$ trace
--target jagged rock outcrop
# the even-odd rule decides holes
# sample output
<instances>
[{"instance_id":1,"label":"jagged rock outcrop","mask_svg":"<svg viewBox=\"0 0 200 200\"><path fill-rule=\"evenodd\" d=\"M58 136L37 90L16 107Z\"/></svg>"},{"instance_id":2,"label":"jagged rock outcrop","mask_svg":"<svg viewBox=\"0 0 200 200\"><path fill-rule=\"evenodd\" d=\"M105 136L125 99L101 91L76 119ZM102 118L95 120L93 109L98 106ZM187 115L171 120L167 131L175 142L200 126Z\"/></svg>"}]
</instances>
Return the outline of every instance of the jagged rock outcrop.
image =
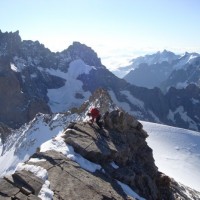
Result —
<instances>
[{"instance_id":1,"label":"jagged rock outcrop","mask_svg":"<svg viewBox=\"0 0 200 200\"><path fill-rule=\"evenodd\" d=\"M99 59L96 52L95 52L89 47L85 45L80 43L81 42L73 42L73 44L68 47L68 49L63 51L62 54L66 54L65 56L69 58L71 60L81 59L87 64L91 66L93 66L97 67L102 68L102 66L100 58Z\"/></svg>"},{"instance_id":2,"label":"jagged rock outcrop","mask_svg":"<svg viewBox=\"0 0 200 200\"><path fill-rule=\"evenodd\" d=\"M6 125L0 122L0 139L2 140L0 140L3 145L4 143L5 142L7 137L12 133L12 130Z\"/></svg>"},{"instance_id":3,"label":"jagged rock outcrop","mask_svg":"<svg viewBox=\"0 0 200 200\"><path fill-rule=\"evenodd\" d=\"M4 32L6 33L1 32L1 29L0 32L0 56L6 56L11 57L17 54L15 53L20 50L21 37L19 35L19 31L13 32L14 33L10 32Z\"/></svg>"},{"instance_id":4,"label":"jagged rock outcrop","mask_svg":"<svg viewBox=\"0 0 200 200\"><path fill-rule=\"evenodd\" d=\"M129 119L131 116L119 110L113 110L108 113L107 120L104 125L108 128L100 129L95 123L92 125L86 122L72 122L64 132L62 136L69 148L73 147L74 151L85 159L100 166L96 171L85 170L79 164L62 153L55 150L48 150L44 152L37 151L31 158L39 159L38 161L28 160L25 165L39 167L47 172L46 180L43 179L26 170L16 171L13 175L7 176L0 180L0 199L39 199L38 194L46 181L50 183L50 189L53 193L53 199L114 199L118 200L123 199L133 199L124 192L119 182L126 184L141 196L149 200L176 200L180 199L185 200L191 199L198 200L200 193L179 184L172 179L160 172L155 165L151 150L144 139L148 136L141 126L137 126L139 123L135 118ZM51 140L56 143L56 137ZM129 121L133 123L125 123Z\"/></svg>"},{"instance_id":5,"label":"jagged rock outcrop","mask_svg":"<svg viewBox=\"0 0 200 200\"><path fill-rule=\"evenodd\" d=\"M44 100L33 97L28 96L23 90L21 82L19 79L18 74L11 70L9 60L7 57L0 57L0 121L6 124L11 127L15 128L19 127L28 121L32 120L38 112L49 113L51 112L48 105L44 102Z\"/></svg>"},{"instance_id":6,"label":"jagged rock outcrop","mask_svg":"<svg viewBox=\"0 0 200 200\"><path fill-rule=\"evenodd\" d=\"M98 89L94 91L92 95L90 96L88 100L83 103L79 108L74 108L72 109L72 113L76 113L81 114L85 116L85 114L89 109L91 106L94 107L100 108L100 113L103 114L107 112L107 111L111 111L119 108L113 102L109 94L106 90L102 88L98 88Z\"/></svg>"}]
</instances>

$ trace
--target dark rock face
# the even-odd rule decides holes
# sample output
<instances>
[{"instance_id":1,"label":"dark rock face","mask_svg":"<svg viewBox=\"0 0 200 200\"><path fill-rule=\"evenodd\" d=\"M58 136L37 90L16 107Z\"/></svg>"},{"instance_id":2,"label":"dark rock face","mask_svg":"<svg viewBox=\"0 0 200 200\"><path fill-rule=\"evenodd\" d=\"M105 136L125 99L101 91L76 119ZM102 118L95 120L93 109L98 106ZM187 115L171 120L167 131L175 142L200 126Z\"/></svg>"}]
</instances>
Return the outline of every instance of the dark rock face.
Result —
<instances>
[{"instance_id":1,"label":"dark rock face","mask_svg":"<svg viewBox=\"0 0 200 200\"><path fill-rule=\"evenodd\" d=\"M9 32L2 33L0 29L0 56L7 56L11 57L15 55L16 55L16 53L19 49L20 47L21 39L19 35L19 31L14 32L14 33L11 32L7 33Z\"/></svg>"},{"instance_id":2,"label":"dark rock face","mask_svg":"<svg viewBox=\"0 0 200 200\"><path fill-rule=\"evenodd\" d=\"M195 129L194 127L198 127L196 129L199 131L200 127L198 123L199 119L200 105L200 88L193 84L186 86L186 89L180 89L180 90L173 88L172 87L166 95L166 99L168 100L170 107L171 111L176 114L174 114L174 122L180 127L188 128L191 129ZM184 113L187 113L186 119L184 119L185 117Z\"/></svg>"},{"instance_id":3,"label":"dark rock face","mask_svg":"<svg viewBox=\"0 0 200 200\"><path fill-rule=\"evenodd\" d=\"M166 62L161 62L163 63L154 64L149 66L145 63L140 64L138 68L135 69L130 71L124 78L125 80L134 85L145 87L151 89L155 87L157 87L169 76L172 71L172 67L170 63Z\"/></svg>"},{"instance_id":4,"label":"dark rock face","mask_svg":"<svg viewBox=\"0 0 200 200\"><path fill-rule=\"evenodd\" d=\"M35 114L37 114L39 111L45 113L50 113L50 110L48 106L44 101L45 100L34 98L29 96L24 92L20 81L17 73L13 72L10 68L10 66L9 61L7 57L1 57L0 60L0 121L6 124L11 127L15 128L20 126L26 122L34 118Z\"/></svg>"},{"instance_id":5,"label":"dark rock face","mask_svg":"<svg viewBox=\"0 0 200 200\"><path fill-rule=\"evenodd\" d=\"M0 32L0 87L1 91L0 98L0 107L1 111L0 116L0 121L8 125L13 128L18 128L23 124L32 119L39 112L46 113L50 113L51 111L48 105L49 99L47 93L49 89L56 89L64 86L67 80L50 73L51 70L59 70L66 73L69 67L69 64L76 59L82 59L86 64L101 68L102 66L101 62L96 53L90 48L78 42L74 42L69 48L60 53L53 53L37 41L35 42L28 40L22 42L18 31L16 32L4 33ZM85 96L82 94L77 94L76 99L81 99Z\"/></svg>"},{"instance_id":6,"label":"dark rock face","mask_svg":"<svg viewBox=\"0 0 200 200\"><path fill-rule=\"evenodd\" d=\"M184 88L188 86L186 85L192 84L196 84L199 88L200 86L200 79L199 81L200 73L200 56L198 56L198 57L194 59L192 63L189 64L189 63L184 66L184 68L179 69L172 71L172 72L168 78L160 84L160 88L165 91L166 91L171 87L180 88Z\"/></svg>"},{"instance_id":7,"label":"dark rock face","mask_svg":"<svg viewBox=\"0 0 200 200\"><path fill-rule=\"evenodd\" d=\"M10 135L12 130L6 125L2 123L0 123L0 138L3 145L4 143L9 135Z\"/></svg>"}]
</instances>

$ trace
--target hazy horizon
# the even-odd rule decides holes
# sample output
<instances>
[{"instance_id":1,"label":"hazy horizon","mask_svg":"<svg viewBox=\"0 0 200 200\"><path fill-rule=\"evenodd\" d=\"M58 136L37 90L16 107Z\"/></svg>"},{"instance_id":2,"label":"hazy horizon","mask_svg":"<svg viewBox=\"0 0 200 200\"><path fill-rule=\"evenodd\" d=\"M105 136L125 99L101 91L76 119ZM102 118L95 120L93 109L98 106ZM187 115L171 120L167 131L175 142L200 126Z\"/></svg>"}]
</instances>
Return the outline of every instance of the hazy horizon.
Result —
<instances>
[{"instance_id":1,"label":"hazy horizon","mask_svg":"<svg viewBox=\"0 0 200 200\"><path fill-rule=\"evenodd\" d=\"M196 0L178 0L174 1L164 0L160 1L156 0L141 1L133 0L117 1L111 0L107 1L103 0L76 0L72 1L66 0L42 0L36 0L32 1L20 0L16 1L8 0L2 0L0 3L0 16L2 20L0 28L3 32L9 31L16 32L18 29L23 40L37 40L52 51L61 51L65 49L75 41L78 41L91 47L98 55L101 59L103 64L110 70L127 65L130 59L147 54L151 54L166 49L175 53L194 52L200 53L200 42L199 38L200 32L200 28L197 23L200 19L199 6L200 8L200 1Z\"/></svg>"}]
</instances>

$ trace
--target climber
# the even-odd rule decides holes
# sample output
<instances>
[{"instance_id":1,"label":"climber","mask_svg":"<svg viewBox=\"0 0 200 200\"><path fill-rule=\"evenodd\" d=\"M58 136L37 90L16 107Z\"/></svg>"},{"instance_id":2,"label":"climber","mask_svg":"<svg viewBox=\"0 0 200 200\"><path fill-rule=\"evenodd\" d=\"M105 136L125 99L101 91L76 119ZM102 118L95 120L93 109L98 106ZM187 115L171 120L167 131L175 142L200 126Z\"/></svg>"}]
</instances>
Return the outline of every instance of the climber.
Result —
<instances>
[{"instance_id":1,"label":"climber","mask_svg":"<svg viewBox=\"0 0 200 200\"><path fill-rule=\"evenodd\" d=\"M96 119L96 122L100 129L102 128L102 122L100 121L101 117L100 111L96 108L92 108L89 113L86 114L90 117L92 117L92 119L90 120L93 125L93 123Z\"/></svg>"}]
</instances>

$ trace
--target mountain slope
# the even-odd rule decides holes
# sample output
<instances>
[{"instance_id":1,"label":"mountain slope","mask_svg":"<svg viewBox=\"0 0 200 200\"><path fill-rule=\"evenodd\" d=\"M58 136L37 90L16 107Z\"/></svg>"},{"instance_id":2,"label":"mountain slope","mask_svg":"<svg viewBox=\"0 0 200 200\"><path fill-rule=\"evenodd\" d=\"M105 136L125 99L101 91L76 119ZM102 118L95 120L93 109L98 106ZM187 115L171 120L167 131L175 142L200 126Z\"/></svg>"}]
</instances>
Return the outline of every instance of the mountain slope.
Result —
<instances>
[{"instance_id":1,"label":"mountain slope","mask_svg":"<svg viewBox=\"0 0 200 200\"><path fill-rule=\"evenodd\" d=\"M148 63L143 63L139 65L139 67L135 69L130 71L124 78L126 81L134 85L145 87L150 89L155 87L159 87L159 85L164 81L162 80L166 80L171 73L172 71L172 67L170 63L166 62L161 62L163 63L157 63L150 65L146 64Z\"/></svg>"},{"instance_id":2,"label":"mountain slope","mask_svg":"<svg viewBox=\"0 0 200 200\"><path fill-rule=\"evenodd\" d=\"M200 87L200 55L196 53L190 53L192 54L186 53L178 60L178 62L177 63L173 65L173 69L174 69L168 77L162 82L160 86L162 90L166 91L167 90L171 87L181 88L181 89L186 87L190 84L194 84Z\"/></svg>"},{"instance_id":3,"label":"mountain slope","mask_svg":"<svg viewBox=\"0 0 200 200\"><path fill-rule=\"evenodd\" d=\"M111 71L119 77L121 78L125 77L126 80L126 77L129 82L129 79L130 75L128 75L130 71L130 74L132 74L131 70L136 70L138 74L140 72L135 69L139 69L141 64L147 64L148 66L157 64L161 65L163 63L167 63L171 64L174 60L178 59L181 56L176 55L172 52L165 50L162 52L158 51L157 53L150 55L141 56L131 60L131 64L129 66L121 67L114 71ZM138 81L132 80L134 83ZM130 77L130 82L131 82L131 78ZM137 76L133 77L136 78ZM137 85L136 83L135 85ZM142 86L141 84L140 86ZM121 76L118 76L119 75Z\"/></svg>"},{"instance_id":4,"label":"mountain slope","mask_svg":"<svg viewBox=\"0 0 200 200\"><path fill-rule=\"evenodd\" d=\"M199 73L200 59L200 55L196 53L186 53L181 56L175 55L173 52L163 51L161 54L160 52L150 55L145 55L147 56L137 58L132 61L131 69L129 73L123 78L130 83L139 86L150 88L159 87L165 92L172 86L178 88L184 88L191 84L195 84L199 87L199 79L200 75Z\"/></svg>"}]
</instances>

